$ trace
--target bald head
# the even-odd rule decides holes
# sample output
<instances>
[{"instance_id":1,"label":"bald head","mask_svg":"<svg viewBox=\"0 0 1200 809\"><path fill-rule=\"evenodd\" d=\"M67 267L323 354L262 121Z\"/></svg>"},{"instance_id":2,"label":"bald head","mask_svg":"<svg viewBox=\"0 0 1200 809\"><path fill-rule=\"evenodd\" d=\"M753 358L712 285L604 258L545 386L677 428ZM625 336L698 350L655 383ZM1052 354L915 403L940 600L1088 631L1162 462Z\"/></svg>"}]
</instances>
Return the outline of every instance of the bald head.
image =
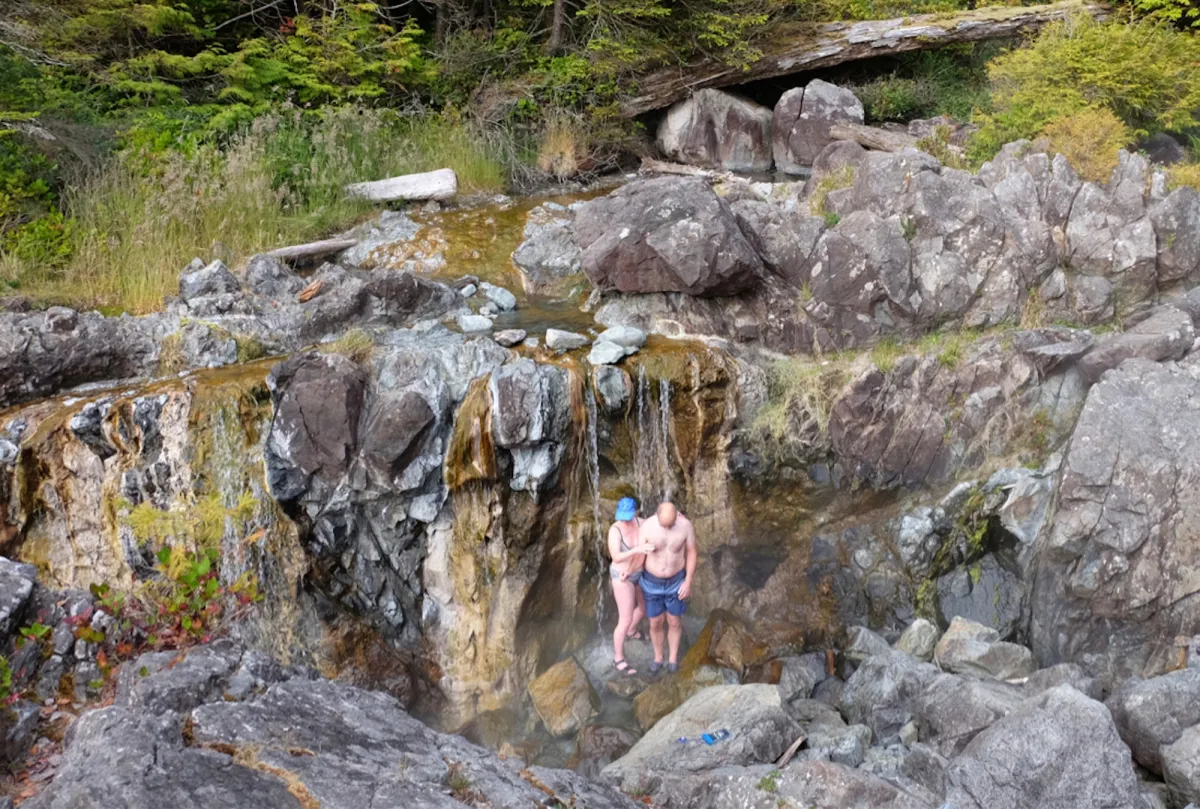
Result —
<instances>
[{"instance_id":1,"label":"bald head","mask_svg":"<svg viewBox=\"0 0 1200 809\"><path fill-rule=\"evenodd\" d=\"M670 528L675 524L677 517L677 510L673 503L667 502L662 502L658 508L656 514L658 523L665 528Z\"/></svg>"}]
</instances>

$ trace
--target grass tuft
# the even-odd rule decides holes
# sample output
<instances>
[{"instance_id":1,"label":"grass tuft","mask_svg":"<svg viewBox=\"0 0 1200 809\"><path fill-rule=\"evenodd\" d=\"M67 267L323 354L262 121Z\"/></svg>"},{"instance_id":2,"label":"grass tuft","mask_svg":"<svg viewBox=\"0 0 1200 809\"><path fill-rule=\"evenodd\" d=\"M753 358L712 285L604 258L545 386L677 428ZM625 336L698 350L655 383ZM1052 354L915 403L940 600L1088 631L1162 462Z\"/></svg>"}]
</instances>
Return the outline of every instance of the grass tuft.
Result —
<instances>
[{"instance_id":1,"label":"grass tuft","mask_svg":"<svg viewBox=\"0 0 1200 809\"><path fill-rule=\"evenodd\" d=\"M341 354L356 363L361 363L370 358L374 351L375 343L371 335L360 327L348 331L334 341L322 344L320 348L322 352Z\"/></svg>"}]
</instances>

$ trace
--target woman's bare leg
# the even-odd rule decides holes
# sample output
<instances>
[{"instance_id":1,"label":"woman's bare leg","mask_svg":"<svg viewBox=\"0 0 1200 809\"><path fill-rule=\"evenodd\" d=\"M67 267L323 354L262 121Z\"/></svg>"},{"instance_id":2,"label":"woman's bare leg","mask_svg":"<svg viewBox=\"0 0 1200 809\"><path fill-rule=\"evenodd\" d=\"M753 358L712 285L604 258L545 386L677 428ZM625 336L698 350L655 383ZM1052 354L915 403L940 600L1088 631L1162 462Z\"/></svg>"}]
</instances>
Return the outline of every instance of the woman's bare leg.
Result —
<instances>
[{"instance_id":1,"label":"woman's bare leg","mask_svg":"<svg viewBox=\"0 0 1200 809\"><path fill-rule=\"evenodd\" d=\"M627 632L627 636L635 633L638 629L639 624L645 615L645 605L644 594L639 585L634 584L635 596L635 604Z\"/></svg>"},{"instance_id":2,"label":"woman's bare leg","mask_svg":"<svg viewBox=\"0 0 1200 809\"><path fill-rule=\"evenodd\" d=\"M614 661L618 663L624 659L624 643L635 611L637 586L629 582L612 579L613 594L618 608L618 621L613 633L614 649Z\"/></svg>"}]
</instances>

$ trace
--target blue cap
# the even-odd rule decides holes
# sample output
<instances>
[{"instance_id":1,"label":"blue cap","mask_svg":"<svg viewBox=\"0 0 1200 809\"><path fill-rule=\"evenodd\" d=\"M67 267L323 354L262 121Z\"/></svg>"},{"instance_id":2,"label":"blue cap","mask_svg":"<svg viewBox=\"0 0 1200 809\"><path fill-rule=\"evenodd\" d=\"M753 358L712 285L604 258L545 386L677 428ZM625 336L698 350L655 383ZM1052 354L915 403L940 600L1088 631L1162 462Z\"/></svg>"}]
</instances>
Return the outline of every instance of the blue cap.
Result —
<instances>
[{"instance_id":1,"label":"blue cap","mask_svg":"<svg viewBox=\"0 0 1200 809\"><path fill-rule=\"evenodd\" d=\"M630 497L624 497L618 503L615 515L616 520L621 521L628 521L635 518L637 511L637 504L636 500Z\"/></svg>"}]
</instances>

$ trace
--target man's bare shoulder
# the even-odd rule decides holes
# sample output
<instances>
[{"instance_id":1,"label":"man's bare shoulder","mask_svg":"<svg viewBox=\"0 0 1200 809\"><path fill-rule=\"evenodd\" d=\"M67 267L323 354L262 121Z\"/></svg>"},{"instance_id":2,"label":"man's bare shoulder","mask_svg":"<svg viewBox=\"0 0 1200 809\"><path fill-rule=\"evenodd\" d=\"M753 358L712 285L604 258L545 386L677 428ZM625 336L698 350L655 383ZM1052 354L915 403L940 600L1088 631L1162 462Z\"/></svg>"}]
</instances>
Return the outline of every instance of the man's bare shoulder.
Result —
<instances>
[{"instance_id":1,"label":"man's bare shoulder","mask_svg":"<svg viewBox=\"0 0 1200 809\"><path fill-rule=\"evenodd\" d=\"M686 530L691 530L693 527L693 522L685 515L680 512L677 516L677 524L682 528Z\"/></svg>"}]
</instances>

